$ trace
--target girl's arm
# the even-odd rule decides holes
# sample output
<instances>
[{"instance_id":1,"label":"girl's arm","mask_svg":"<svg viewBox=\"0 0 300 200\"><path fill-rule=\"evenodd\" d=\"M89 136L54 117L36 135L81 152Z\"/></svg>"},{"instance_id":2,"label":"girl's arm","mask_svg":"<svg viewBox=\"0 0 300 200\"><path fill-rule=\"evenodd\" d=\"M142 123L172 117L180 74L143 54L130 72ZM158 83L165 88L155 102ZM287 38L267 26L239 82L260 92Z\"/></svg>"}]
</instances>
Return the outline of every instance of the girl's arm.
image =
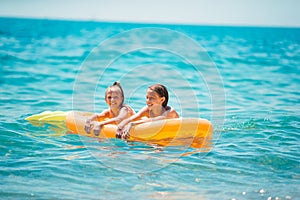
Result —
<instances>
[{"instance_id":1,"label":"girl's arm","mask_svg":"<svg viewBox=\"0 0 300 200\"><path fill-rule=\"evenodd\" d=\"M179 116L177 112L173 109L170 107L171 108L167 110L160 116L150 118L142 119L137 121L131 122L129 121L126 126L124 130L124 127L123 130L121 134L117 133L117 135L121 135L122 136L120 137L125 139L129 137L129 133L132 126L147 122L160 120L174 118L179 118Z\"/></svg>"},{"instance_id":2,"label":"girl's arm","mask_svg":"<svg viewBox=\"0 0 300 200\"><path fill-rule=\"evenodd\" d=\"M137 121L131 122L130 121L128 122L126 127L121 130L121 132L120 134L117 130L117 136L122 137L120 138L127 139L129 136L129 134L131 127L136 125L152 121L154 121L166 119L166 116L156 116L158 117L148 118L142 119Z\"/></svg>"},{"instance_id":3,"label":"girl's arm","mask_svg":"<svg viewBox=\"0 0 300 200\"><path fill-rule=\"evenodd\" d=\"M97 113L88 118L87 121L93 121L97 120L97 121L101 120L106 117L108 117L109 113L109 109L107 109L98 114Z\"/></svg>"},{"instance_id":4,"label":"girl's arm","mask_svg":"<svg viewBox=\"0 0 300 200\"><path fill-rule=\"evenodd\" d=\"M98 136L103 125L114 123L119 123L127 117L129 111L127 107L126 108L125 106L120 109L119 114L118 116L104 121L98 122L96 122L96 124L94 128L94 133L97 137Z\"/></svg>"},{"instance_id":5,"label":"girl's arm","mask_svg":"<svg viewBox=\"0 0 300 200\"><path fill-rule=\"evenodd\" d=\"M103 126L104 125L112 123L119 123L127 117L128 113L129 112L127 106L126 108L125 106L121 108L119 112L119 115L116 117L100 122Z\"/></svg>"},{"instance_id":6,"label":"girl's arm","mask_svg":"<svg viewBox=\"0 0 300 200\"><path fill-rule=\"evenodd\" d=\"M92 116L87 119L85 124L85 128L84 128L87 133L90 133L91 128L92 130L93 124L92 122L95 121L102 120L109 115L109 111L108 109L101 112L102 113L92 115Z\"/></svg>"},{"instance_id":7,"label":"girl's arm","mask_svg":"<svg viewBox=\"0 0 300 200\"><path fill-rule=\"evenodd\" d=\"M128 118L123 120L122 122L118 124L118 128L116 133L116 137L120 138L123 137L124 133L124 128L126 127L127 130L128 125L131 125L131 121L141 118L144 116L148 116L148 107L146 106L144 107L137 113Z\"/></svg>"},{"instance_id":8,"label":"girl's arm","mask_svg":"<svg viewBox=\"0 0 300 200\"><path fill-rule=\"evenodd\" d=\"M133 126L134 125L135 125L146 122L160 120L174 118L179 118L179 116L177 112L172 108L170 106L169 110L166 110L166 111L162 113L162 115L155 117L142 119L137 121L131 122Z\"/></svg>"},{"instance_id":9,"label":"girl's arm","mask_svg":"<svg viewBox=\"0 0 300 200\"><path fill-rule=\"evenodd\" d=\"M118 128L119 129L123 129L127 124L136 119L140 118L144 116L147 116L148 109L146 105L145 107L144 107L137 113L128 118L123 120L123 121L119 123Z\"/></svg>"},{"instance_id":10,"label":"girl's arm","mask_svg":"<svg viewBox=\"0 0 300 200\"><path fill-rule=\"evenodd\" d=\"M147 118L141 119L137 121L129 122L133 125L136 125L147 122L153 121L166 119L166 116L156 116L158 117Z\"/></svg>"}]
</instances>

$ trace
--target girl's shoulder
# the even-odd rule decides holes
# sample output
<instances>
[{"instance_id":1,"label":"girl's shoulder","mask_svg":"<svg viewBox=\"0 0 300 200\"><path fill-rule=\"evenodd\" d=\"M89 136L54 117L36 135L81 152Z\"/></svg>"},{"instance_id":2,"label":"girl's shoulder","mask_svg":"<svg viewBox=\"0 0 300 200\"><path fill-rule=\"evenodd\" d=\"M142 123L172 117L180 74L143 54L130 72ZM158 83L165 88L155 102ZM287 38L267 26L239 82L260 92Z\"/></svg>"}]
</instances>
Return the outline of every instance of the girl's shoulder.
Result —
<instances>
[{"instance_id":1,"label":"girl's shoulder","mask_svg":"<svg viewBox=\"0 0 300 200\"><path fill-rule=\"evenodd\" d=\"M169 118L178 118L179 116L179 115L176 110L172 107L171 106L167 106L166 109L168 119Z\"/></svg>"},{"instance_id":2,"label":"girl's shoulder","mask_svg":"<svg viewBox=\"0 0 300 200\"><path fill-rule=\"evenodd\" d=\"M171 112L171 111L175 111L175 109L174 108L170 106L166 106L165 109L166 111Z\"/></svg>"},{"instance_id":3,"label":"girl's shoulder","mask_svg":"<svg viewBox=\"0 0 300 200\"><path fill-rule=\"evenodd\" d=\"M130 106L126 104L123 104L121 108L127 108L128 110L132 110L134 109Z\"/></svg>"}]
</instances>

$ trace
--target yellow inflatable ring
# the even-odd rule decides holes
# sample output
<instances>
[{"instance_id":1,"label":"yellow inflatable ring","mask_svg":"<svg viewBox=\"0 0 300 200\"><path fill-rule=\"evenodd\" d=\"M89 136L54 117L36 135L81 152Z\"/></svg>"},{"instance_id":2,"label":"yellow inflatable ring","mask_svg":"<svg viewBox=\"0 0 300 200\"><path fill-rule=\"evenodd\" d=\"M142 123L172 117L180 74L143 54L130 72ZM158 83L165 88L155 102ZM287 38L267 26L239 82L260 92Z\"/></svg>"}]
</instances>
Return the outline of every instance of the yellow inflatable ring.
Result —
<instances>
[{"instance_id":1,"label":"yellow inflatable ring","mask_svg":"<svg viewBox=\"0 0 300 200\"><path fill-rule=\"evenodd\" d=\"M189 144L194 147L202 147L204 141L210 138L213 132L213 127L211 123L206 119L190 118L177 118L173 119L170 119L154 121L141 124L131 127L129 141L140 141L144 142L155 143L163 146L176 145L187 145ZM87 118L93 114L93 113L75 111L67 112L66 119L66 124L71 133L83 135L91 137L104 138L115 138L116 134L117 126L110 124L103 126L99 135L95 136L92 130L89 134L85 132L84 128Z\"/></svg>"}]
</instances>

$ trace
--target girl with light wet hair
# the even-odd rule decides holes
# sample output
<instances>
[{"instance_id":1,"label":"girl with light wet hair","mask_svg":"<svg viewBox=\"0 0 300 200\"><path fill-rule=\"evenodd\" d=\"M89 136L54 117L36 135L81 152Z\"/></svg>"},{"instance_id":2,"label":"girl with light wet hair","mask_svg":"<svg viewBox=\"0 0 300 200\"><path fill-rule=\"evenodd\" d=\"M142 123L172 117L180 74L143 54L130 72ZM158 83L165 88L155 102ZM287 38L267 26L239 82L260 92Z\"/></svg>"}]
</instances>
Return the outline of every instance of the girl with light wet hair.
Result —
<instances>
[{"instance_id":1,"label":"girl with light wet hair","mask_svg":"<svg viewBox=\"0 0 300 200\"><path fill-rule=\"evenodd\" d=\"M85 131L89 134L93 128L94 131L94 135L98 136L103 125L110 124L118 124L125 119L135 114L134 110L129 106L125 104L124 103L124 93L120 83L118 82L114 82L114 84L110 86L106 89L105 96L105 100L109 108L105 110L98 114L96 114L90 117L86 122L85 127Z\"/></svg>"}]
</instances>

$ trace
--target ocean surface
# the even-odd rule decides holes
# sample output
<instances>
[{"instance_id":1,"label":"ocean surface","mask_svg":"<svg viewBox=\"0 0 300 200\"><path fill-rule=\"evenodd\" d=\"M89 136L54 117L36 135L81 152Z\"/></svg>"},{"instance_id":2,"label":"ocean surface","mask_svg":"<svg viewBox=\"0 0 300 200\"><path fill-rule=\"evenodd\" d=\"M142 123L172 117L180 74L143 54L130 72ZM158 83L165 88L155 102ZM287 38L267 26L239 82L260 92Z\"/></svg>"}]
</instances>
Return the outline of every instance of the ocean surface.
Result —
<instances>
[{"instance_id":1,"label":"ocean surface","mask_svg":"<svg viewBox=\"0 0 300 200\"><path fill-rule=\"evenodd\" d=\"M267 199L300 199L300 28L200 26L86 22L0 18L0 199ZM204 118L210 120L214 126L214 131L209 148L193 148L189 146L175 146L165 147L139 142L128 142L117 139L103 140L70 134L63 123L30 123L24 118L45 111L65 111L76 110L99 112L107 107L104 101L104 92L107 87L117 80L121 82L125 93L126 103L130 105L137 111L145 105L145 92L148 86L158 82L167 86L170 94L169 105L173 106L182 117Z\"/></svg>"}]
</instances>

